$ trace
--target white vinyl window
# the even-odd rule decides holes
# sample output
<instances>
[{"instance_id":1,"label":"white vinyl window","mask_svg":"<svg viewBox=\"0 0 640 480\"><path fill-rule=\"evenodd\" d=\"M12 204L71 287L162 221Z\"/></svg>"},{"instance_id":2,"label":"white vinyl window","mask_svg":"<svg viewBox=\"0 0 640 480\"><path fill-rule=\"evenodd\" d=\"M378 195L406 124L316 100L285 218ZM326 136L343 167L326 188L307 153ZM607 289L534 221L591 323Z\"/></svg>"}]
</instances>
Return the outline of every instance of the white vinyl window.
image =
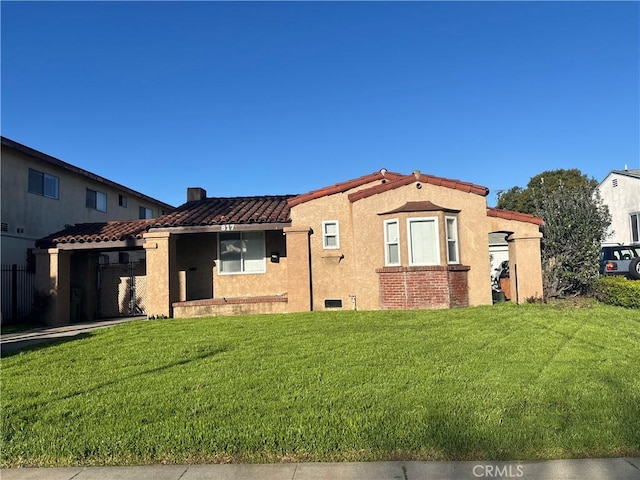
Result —
<instances>
[{"instance_id":1,"label":"white vinyl window","mask_svg":"<svg viewBox=\"0 0 640 480\"><path fill-rule=\"evenodd\" d=\"M428 266L440 264L440 258L438 234L438 223L436 218L432 217L424 218L411 218L407 220L409 260L409 264L413 266Z\"/></svg>"},{"instance_id":2,"label":"white vinyl window","mask_svg":"<svg viewBox=\"0 0 640 480\"><path fill-rule=\"evenodd\" d=\"M631 237L632 243L640 243L640 212L630 214L631 224Z\"/></svg>"},{"instance_id":3,"label":"white vinyl window","mask_svg":"<svg viewBox=\"0 0 640 480\"><path fill-rule=\"evenodd\" d=\"M265 235L263 230L256 232L222 233L219 236L219 273L224 274L257 273L263 273L266 271L265 250Z\"/></svg>"},{"instance_id":4,"label":"white vinyl window","mask_svg":"<svg viewBox=\"0 0 640 480\"><path fill-rule=\"evenodd\" d=\"M384 231L385 253L385 266L396 266L401 265L399 245L399 223L397 219L384 220Z\"/></svg>"},{"instance_id":5,"label":"white vinyl window","mask_svg":"<svg viewBox=\"0 0 640 480\"><path fill-rule=\"evenodd\" d=\"M449 264L458 264L459 262L458 232L457 225L457 217L445 217L446 225L447 247L447 260Z\"/></svg>"},{"instance_id":6,"label":"white vinyl window","mask_svg":"<svg viewBox=\"0 0 640 480\"><path fill-rule=\"evenodd\" d=\"M331 221L322 221L323 243L323 249L340 249L339 228L339 223L336 219Z\"/></svg>"}]
</instances>

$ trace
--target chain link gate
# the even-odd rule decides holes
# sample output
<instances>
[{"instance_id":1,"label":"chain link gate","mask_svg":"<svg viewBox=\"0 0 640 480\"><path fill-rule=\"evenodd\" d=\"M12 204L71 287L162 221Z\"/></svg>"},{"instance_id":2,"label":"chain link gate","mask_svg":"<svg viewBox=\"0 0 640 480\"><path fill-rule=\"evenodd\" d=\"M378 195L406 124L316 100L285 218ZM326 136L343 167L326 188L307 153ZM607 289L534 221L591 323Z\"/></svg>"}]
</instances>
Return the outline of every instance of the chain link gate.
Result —
<instances>
[{"instance_id":1,"label":"chain link gate","mask_svg":"<svg viewBox=\"0 0 640 480\"><path fill-rule=\"evenodd\" d=\"M146 266L144 261L113 264L99 264L98 269L98 306L98 317L103 318L121 316L133 316L146 314L146 295L147 291Z\"/></svg>"}]
</instances>

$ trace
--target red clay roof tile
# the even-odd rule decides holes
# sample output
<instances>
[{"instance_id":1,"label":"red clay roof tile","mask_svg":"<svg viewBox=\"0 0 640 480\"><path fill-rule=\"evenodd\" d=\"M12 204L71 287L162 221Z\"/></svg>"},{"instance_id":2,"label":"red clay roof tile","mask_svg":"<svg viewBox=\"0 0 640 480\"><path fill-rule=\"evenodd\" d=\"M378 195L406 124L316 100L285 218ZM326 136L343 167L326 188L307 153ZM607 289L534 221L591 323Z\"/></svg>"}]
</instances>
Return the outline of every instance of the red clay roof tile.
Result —
<instances>
[{"instance_id":1,"label":"red clay roof tile","mask_svg":"<svg viewBox=\"0 0 640 480\"><path fill-rule=\"evenodd\" d=\"M140 239L150 226L154 220L152 219L146 219L144 220L120 221L113 221L94 223L85 223L73 225L39 240L35 243L37 248L46 248L60 244L88 243L92 242L96 243L112 241L122 241L128 239Z\"/></svg>"},{"instance_id":2,"label":"red clay roof tile","mask_svg":"<svg viewBox=\"0 0 640 480\"><path fill-rule=\"evenodd\" d=\"M372 182L385 180L386 181L393 181L403 176L400 174L386 171L384 175L380 172L374 172L374 173L326 187L293 197L288 203L290 207L326 196L344 192Z\"/></svg>"},{"instance_id":3,"label":"red clay roof tile","mask_svg":"<svg viewBox=\"0 0 640 480\"><path fill-rule=\"evenodd\" d=\"M187 202L173 211L156 219L152 227L178 227L216 225L231 223L237 224L256 223L287 223L291 221L287 201L294 196L288 195L281 196L230 197L220 198L207 198L199 201Z\"/></svg>"},{"instance_id":4,"label":"red clay roof tile","mask_svg":"<svg viewBox=\"0 0 640 480\"><path fill-rule=\"evenodd\" d=\"M498 209L489 207L487 209L487 216L492 217L500 218L508 220L512 220L540 225L544 224L544 219L529 214L507 210Z\"/></svg>"},{"instance_id":5,"label":"red clay roof tile","mask_svg":"<svg viewBox=\"0 0 640 480\"><path fill-rule=\"evenodd\" d=\"M292 195L278 196L243 197L227 198L208 198L198 201L186 203L169 213L154 219L77 224L48 236L35 243L38 248L45 248L61 244L119 241L133 238L140 239L145 232L152 228L161 228L218 225L231 223L235 224L290 223L289 208L286 202Z\"/></svg>"},{"instance_id":6,"label":"red clay roof tile","mask_svg":"<svg viewBox=\"0 0 640 480\"><path fill-rule=\"evenodd\" d=\"M476 194L482 196L488 195L489 191L486 187L481 186L467 182L428 175L420 174L410 174L412 175L401 176L394 180L385 184L381 184L350 194L348 198L352 202L377 194L403 186L409 185L415 182L420 183L427 183L448 188L460 190L464 192Z\"/></svg>"}]
</instances>

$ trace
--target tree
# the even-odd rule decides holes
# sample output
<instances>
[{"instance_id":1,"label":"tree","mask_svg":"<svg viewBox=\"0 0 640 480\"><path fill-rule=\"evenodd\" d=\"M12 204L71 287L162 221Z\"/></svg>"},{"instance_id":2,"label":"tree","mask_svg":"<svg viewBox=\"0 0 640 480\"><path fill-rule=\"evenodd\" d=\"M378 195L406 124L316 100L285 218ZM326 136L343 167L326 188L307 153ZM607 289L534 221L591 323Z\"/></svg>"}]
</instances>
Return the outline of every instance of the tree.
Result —
<instances>
[{"instance_id":1,"label":"tree","mask_svg":"<svg viewBox=\"0 0 640 480\"><path fill-rule=\"evenodd\" d=\"M569 188L561 184L554 189L543 187L538 194L534 196L535 214L542 217L545 223L542 228L543 238L541 244L544 295L548 298L588 293L599 272L598 258L601 245L611 221L608 209L590 187L586 185Z\"/></svg>"},{"instance_id":2,"label":"tree","mask_svg":"<svg viewBox=\"0 0 640 480\"><path fill-rule=\"evenodd\" d=\"M516 186L500 194L497 203L497 208L516 211L524 213L535 214L536 204L536 198L540 196L543 191L554 191L561 185L570 190L575 188L588 186L593 192L599 183L593 178L590 179L578 169L559 169L557 170L547 170L531 178L525 189Z\"/></svg>"},{"instance_id":3,"label":"tree","mask_svg":"<svg viewBox=\"0 0 640 480\"><path fill-rule=\"evenodd\" d=\"M545 298L558 297L587 293L590 289L593 281L598 275L598 259L600 247L611 221L608 210L595 191L598 182L594 179L590 179L577 169L545 171L531 178L526 188L514 187L500 195L497 207L533 214L544 219L541 244L544 292Z\"/></svg>"}]
</instances>

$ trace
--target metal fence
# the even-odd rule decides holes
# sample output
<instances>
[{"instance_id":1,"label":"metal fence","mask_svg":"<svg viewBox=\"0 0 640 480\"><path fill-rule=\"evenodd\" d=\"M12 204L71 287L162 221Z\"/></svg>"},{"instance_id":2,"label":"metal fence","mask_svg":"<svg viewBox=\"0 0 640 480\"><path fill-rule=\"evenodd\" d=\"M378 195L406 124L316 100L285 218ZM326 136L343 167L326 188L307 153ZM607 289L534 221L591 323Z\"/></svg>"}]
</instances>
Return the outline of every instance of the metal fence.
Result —
<instances>
[{"instance_id":1,"label":"metal fence","mask_svg":"<svg viewBox=\"0 0 640 480\"><path fill-rule=\"evenodd\" d=\"M105 318L118 316L141 315L146 312L146 264L142 261L116 264L104 264L99 266L98 277L98 317Z\"/></svg>"},{"instance_id":2,"label":"metal fence","mask_svg":"<svg viewBox=\"0 0 640 480\"><path fill-rule=\"evenodd\" d=\"M1 267L1 305L2 323L6 324L15 323L31 315L34 307L35 289L35 273L26 266L13 264L14 265L3 265Z\"/></svg>"}]
</instances>

